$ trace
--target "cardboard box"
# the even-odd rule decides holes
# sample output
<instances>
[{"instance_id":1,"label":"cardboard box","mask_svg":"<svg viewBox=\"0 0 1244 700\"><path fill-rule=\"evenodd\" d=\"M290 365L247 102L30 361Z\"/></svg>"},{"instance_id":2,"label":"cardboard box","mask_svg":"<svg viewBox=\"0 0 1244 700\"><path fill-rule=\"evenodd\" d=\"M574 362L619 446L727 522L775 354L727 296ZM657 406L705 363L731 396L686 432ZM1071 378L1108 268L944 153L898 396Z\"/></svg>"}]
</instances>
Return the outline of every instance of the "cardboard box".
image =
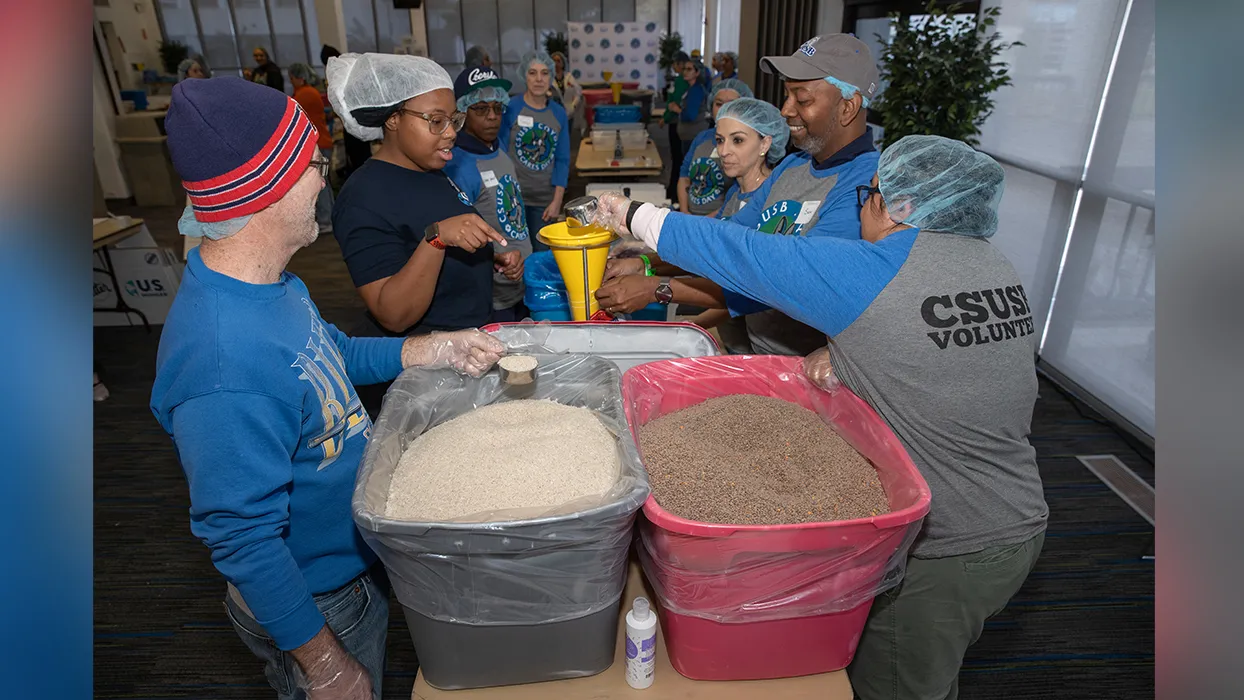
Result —
<instances>
[{"instance_id":1,"label":"cardboard box","mask_svg":"<svg viewBox=\"0 0 1244 700\"><path fill-rule=\"evenodd\" d=\"M143 248L113 249L109 251L122 297L129 306L144 313L150 325L164 324L179 286L181 264L176 255L167 249L149 247ZM94 273L94 308L102 312L94 314L94 326L142 326L138 315L107 311L116 307L118 290L114 288L108 275L97 269ZM102 253L97 251L94 266L103 269Z\"/></svg>"}]
</instances>

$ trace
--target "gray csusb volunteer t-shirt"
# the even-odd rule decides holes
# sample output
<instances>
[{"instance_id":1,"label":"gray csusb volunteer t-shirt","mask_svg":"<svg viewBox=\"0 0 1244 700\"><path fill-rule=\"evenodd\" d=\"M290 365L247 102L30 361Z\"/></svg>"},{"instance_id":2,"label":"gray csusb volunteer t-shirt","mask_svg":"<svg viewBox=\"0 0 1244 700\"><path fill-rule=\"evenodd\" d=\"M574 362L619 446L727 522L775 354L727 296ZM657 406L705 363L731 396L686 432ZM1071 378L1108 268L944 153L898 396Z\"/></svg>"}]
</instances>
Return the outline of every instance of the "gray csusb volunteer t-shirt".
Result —
<instances>
[{"instance_id":1,"label":"gray csusb volunteer t-shirt","mask_svg":"<svg viewBox=\"0 0 1244 700\"><path fill-rule=\"evenodd\" d=\"M1038 386L1035 371L1036 334L1031 311L1021 281L1010 263L988 240L942 233L920 232L905 262L872 303L828 344L834 372L848 388L868 402L895 432L931 488L932 507L911 554L924 558L955 556L1027 540L1046 529L1048 511L1033 448L1028 441Z\"/></svg>"},{"instance_id":2,"label":"gray csusb volunteer t-shirt","mask_svg":"<svg viewBox=\"0 0 1244 700\"><path fill-rule=\"evenodd\" d=\"M725 194L734 182L722 170L712 131L706 131L698 135L692 151L687 157L687 176L690 181L688 192L689 213L697 215L709 215L720 209L725 199ZM708 133L708 138L702 135Z\"/></svg>"},{"instance_id":3,"label":"gray csusb volunteer t-shirt","mask_svg":"<svg viewBox=\"0 0 1244 700\"><path fill-rule=\"evenodd\" d=\"M516 166L518 181L527 206L547 206L552 202L555 190L553 182L554 161L560 138L568 138L563 132L556 110L563 110L561 106L551 102L543 109L531 108L521 96L511 100L511 105L518 103L519 107L513 118L505 147Z\"/></svg>"}]
</instances>

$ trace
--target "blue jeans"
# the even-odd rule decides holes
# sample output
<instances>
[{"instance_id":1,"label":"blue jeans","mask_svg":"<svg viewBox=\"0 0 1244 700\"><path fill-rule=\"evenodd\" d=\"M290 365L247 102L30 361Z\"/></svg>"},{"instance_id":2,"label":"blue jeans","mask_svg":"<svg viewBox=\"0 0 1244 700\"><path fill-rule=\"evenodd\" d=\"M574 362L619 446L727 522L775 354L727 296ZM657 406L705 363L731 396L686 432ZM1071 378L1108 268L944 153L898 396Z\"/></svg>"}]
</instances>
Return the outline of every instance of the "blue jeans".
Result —
<instances>
[{"instance_id":1,"label":"blue jeans","mask_svg":"<svg viewBox=\"0 0 1244 700\"><path fill-rule=\"evenodd\" d=\"M543 219L543 213L547 206L525 206L525 211L533 252L538 252L550 250L547 246L536 237L537 232L546 224Z\"/></svg>"},{"instance_id":2,"label":"blue jeans","mask_svg":"<svg viewBox=\"0 0 1244 700\"><path fill-rule=\"evenodd\" d=\"M368 669L372 678L373 700L380 700L384 669L389 613L388 589L387 580L375 581L370 573L365 573L341 589L313 597L317 606L324 615L329 626L352 656ZM296 662L290 653L281 651L259 623L227 593L224 606L233 626L245 644L265 665L265 675L280 700L306 700L307 695L296 683ZM376 571L382 571L377 564Z\"/></svg>"}]
</instances>

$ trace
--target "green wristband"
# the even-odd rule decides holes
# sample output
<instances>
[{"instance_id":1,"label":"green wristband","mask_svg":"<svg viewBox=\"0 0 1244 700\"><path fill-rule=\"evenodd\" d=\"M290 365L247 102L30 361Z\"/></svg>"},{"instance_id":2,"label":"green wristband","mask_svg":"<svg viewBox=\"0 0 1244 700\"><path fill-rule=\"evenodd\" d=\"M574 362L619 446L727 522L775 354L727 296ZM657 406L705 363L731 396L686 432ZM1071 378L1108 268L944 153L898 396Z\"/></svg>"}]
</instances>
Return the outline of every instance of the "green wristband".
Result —
<instances>
[{"instance_id":1,"label":"green wristband","mask_svg":"<svg viewBox=\"0 0 1244 700\"><path fill-rule=\"evenodd\" d=\"M651 263L647 255L640 255L639 258L643 261L645 268L645 276L650 277L654 275Z\"/></svg>"}]
</instances>

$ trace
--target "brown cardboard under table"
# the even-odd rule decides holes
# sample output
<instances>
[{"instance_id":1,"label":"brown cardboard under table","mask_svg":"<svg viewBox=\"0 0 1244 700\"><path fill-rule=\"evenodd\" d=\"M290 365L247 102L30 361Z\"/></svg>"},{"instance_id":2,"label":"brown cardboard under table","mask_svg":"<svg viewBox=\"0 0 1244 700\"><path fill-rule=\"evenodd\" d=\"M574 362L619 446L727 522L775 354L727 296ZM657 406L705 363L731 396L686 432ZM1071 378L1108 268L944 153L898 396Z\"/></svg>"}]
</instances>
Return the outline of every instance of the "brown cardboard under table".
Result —
<instances>
[{"instance_id":1,"label":"brown cardboard under table","mask_svg":"<svg viewBox=\"0 0 1244 700\"><path fill-rule=\"evenodd\" d=\"M614 664L596 676L538 683L467 690L438 690L426 684L421 671L416 677L411 700L611 700L624 698L636 700L749 700L757 698L770 698L786 700L852 700L852 691L845 671L787 679L721 682L688 680L676 672L670 664L659 622L655 677L653 686L643 690L635 690L626 683L624 649L625 617L634 598L641 595L655 600L637 562L632 559L624 592Z\"/></svg>"}]
</instances>

